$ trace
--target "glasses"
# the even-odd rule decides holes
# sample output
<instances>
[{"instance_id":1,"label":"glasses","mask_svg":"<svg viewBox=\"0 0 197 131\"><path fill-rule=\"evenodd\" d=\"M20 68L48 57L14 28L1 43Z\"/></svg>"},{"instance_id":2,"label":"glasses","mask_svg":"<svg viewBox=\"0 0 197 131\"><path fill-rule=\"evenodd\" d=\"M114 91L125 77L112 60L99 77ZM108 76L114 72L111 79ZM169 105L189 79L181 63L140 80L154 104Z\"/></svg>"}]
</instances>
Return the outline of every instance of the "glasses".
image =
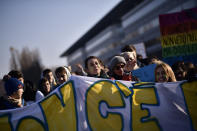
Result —
<instances>
[{"instance_id":1,"label":"glasses","mask_svg":"<svg viewBox=\"0 0 197 131\"><path fill-rule=\"evenodd\" d=\"M118 66L113 67L115 68L113 69L118 70L120 69L125 67L124 66L126 65L122 64Z\"/></svg>"}]
</instances>

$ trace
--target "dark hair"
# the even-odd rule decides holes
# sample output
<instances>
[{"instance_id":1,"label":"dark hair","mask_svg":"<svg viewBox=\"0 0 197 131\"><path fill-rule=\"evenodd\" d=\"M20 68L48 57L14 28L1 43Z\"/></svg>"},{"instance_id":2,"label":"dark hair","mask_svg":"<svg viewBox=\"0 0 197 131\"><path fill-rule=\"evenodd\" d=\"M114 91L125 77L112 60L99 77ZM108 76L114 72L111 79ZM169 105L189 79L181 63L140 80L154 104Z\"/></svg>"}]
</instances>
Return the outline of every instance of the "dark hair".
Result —
<instances>
[{"instance_id":1,"label":"dark hair","mask_svg":"<svg viewBox=\"0 0 197 131\"><path fill-rule=\"evenodd\" d=\"M39 89L44 95L45 96L49 94L44 90L44 89L42 84L48 81L48 79L44 77L40 79L39 84Z\"/></svg>"},{"instance_id":2,"label":"dark hair","mask_svg":"<svg viewBox=\"0 0 197 131\"><path fill-rule=\"evenodd\" d=\"M52 72L50 69L45 69L44 71L43 69L43 76L47 76L45 75L49 73Z\"/></svg>"},{"instance_id":3,"label":"dark hair","mask_svg":"<svg viewBox=\"0 0 197 131\"><path fill-rule=\"evenodd\" d=\"M136 49L133 45L129 44L131 45L125 45L121 50L121 52L131 52L135 51L136 53Z\"/></svg>"},{"instance_id":4,"label":"dark hair","mask_svg":"<svg viewBox=\"0 0 197 131\"><path fill-rule=\"evenodd\" d=\"M23 75L22 72L21 72L17 70L12 70L7 74L9 75L13 78L17 78L18 79L22 77L23 79Z\"/></svg>"},{"instance_id":5,"label":"dark hair","mask_svg":"<svg viewBox=\"0 0 197 131\"><path fill-rule=\"evenodd\" d=\"M186 79L190 82L195 81L193 80L197 80L196 73L197 75L197 69L195 68L191 68L189 69L188 70L188 71L186 75Z\"/></svg>"},{"instance_id":6,"label":"dark hair","mask_svg":"<svg viewBox=\"0 0 197 131\"><path fill-rule=\"evenodd\" d=\"M88 61L91 59L97 59L100 65L103 66L105 65L103 64L102 59L101 61L98 57L94 56L90 56L86 58L85 61L85 68L88 69Z\"/></svg>"},{"instance_id":7,"label":"dark hair","mask_svg":"<svg viewBox=\"0 0 197 131\"><path fill-rule=\"evenodd\" d=\"M10 79L12 77L9 75L5 75L4 74L3 79L4 82Z\"/></svg>"},{"instance_id":8,"label":"dark hair","mask_svg":"<svg viewBox=\"0 0 197 131\"><path fill-rule=\"evenodd\" d=\"M27 79L24 83L24 90L23 97L25 101L35 101L36 97L36 94L37 90L34 85L33 82L32 82L28 80Z\"/></svg>"},{"instance_id":9,"label":"dark hair","mask_svg":"<svg viewBox=\"0 0 197 131\"><path fill-rule=\"evenodd\" d=\"M57 69L56 67L55 73L57 77L57 73L58 74L62 72L65 72L66 74L66 69L63 67L58 67Z\"/></svg>"},{"instance_id":10,"label":"dark hair","mask_svg":"<svg viewBox=\"0 0 197 131\"><path fill-rule=\"evenodd\" d=\"M173 71L178 70L180 68L184 70L185 71L187 71L187 69L183 61L176 61L172 66Z\"/></svg>"}]
</instances>

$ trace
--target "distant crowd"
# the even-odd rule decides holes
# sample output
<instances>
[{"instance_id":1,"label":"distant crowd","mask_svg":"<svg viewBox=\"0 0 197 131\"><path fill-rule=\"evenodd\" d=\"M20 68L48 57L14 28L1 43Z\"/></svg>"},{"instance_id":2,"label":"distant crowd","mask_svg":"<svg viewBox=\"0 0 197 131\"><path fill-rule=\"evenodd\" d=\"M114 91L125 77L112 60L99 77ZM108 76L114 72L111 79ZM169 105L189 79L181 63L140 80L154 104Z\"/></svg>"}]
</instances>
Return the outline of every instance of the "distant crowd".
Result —
<instances>
[{"instance_id":1,"label":"distant crowd","mask_svg":"<svg viewBox=\"0 0 197 131\"><path fill-rule=\"evenodd\" d=\"M60 66L55 69L55 76L51 69L44 69L37 87L29 80L25 80L21 71L16 70L12 70L7 74L0 80L0 110L7 109L12 109L22 107L33 103L42 99L59 86L68 81L71 75L79 75L84 76L101 78L114 80L137 81L141 81L140 79L132 74L133 71L145 67L149 65L155 64L154 72L155 80L153 81L160 83L166 82L187 81L191 81L196 80L197 76L196 65L190 62L177 61L171 66L155 57L147 58L142 58L143 55L137 54L135 47L132 45L127 45L121 49L121 53L113 57L109 62L108 66L103 64L102 60L95 56L90 56L84 60L84 67L80 64L75 64L75 71L72 70L71 66Z\"/></svg>"}]
</instances>

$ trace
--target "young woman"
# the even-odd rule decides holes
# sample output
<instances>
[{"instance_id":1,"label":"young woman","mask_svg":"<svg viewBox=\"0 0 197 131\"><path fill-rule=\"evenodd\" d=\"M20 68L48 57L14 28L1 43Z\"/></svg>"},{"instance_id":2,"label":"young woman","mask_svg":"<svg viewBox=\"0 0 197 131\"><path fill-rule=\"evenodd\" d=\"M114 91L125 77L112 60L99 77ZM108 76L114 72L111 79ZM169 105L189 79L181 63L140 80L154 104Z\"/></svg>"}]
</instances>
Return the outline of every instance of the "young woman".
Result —
<instances>
[{"instance_id":1,"label":"young woman","mask_svg":"<svg viewBox=\"0 0 197 131\"><path fill-rule=\"evenodd\" d=\"M98 57L94 56L89 56L85 61L85 66L87 74L87 76L101 78L109 78L109 76L107 74L104 70L104 65L103 63Z\"/></svg>"},{"instance_id":2,"label":"young woman","mask_svg":"<svg viewBox=\"0 0 197 131\"><path fill-rule=\"evenodd\" d=\"M47 96L51 91L51 89L49 81L47 78L44 77L40 79L39 84L39 91L41 91L44 96Z\"/></svg>"},{"instance_id":3,"label":"young woman","mask_svg":"<svg viewBox=\"0 0 197 131\"><path fill-rule=\"evenodd\" d=\"M57 85L53 74L52 72L53 71L49 69L45 69L45 71L44 69L42 73L43 77L44 77L48 79L51 86L51 89L54 88L52 87Z\"/></svg>"},{"instance_id":4,"label":"young woman","mask_svg":"<svg viewBox=\"0 0 197 131\"><path fill-rule=\"evenodd\" d=\"M172 69L168 64L164 63L161 63L157 65L155 69L155 82L162 82L160 83L165 82L176 82L176 79L174 73Z\"/></svg>"}]
</instances>

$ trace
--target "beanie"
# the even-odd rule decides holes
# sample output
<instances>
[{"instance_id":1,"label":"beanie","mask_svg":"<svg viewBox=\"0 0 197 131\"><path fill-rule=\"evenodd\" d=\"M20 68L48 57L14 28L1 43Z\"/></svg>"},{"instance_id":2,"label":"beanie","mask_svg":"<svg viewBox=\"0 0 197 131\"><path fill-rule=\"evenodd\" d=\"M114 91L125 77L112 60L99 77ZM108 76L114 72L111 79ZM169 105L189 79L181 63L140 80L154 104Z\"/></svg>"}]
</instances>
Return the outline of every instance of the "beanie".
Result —
<instances>
[{"instance_id":1,"label":"beanie","mask_svg":"<svg viewBox=\"0 0 197 131\"><path fill-rule=\"evenodd\" d=\"M23 88L23 86L22 82L15 78L11 78L7 80L6 80L4 84L4 87L7 95L10 96L11 95L15 92L22 88Z\"/></svg>"},{"instance_id":2,"label":"beanie","mask_svg":"<svg viewBox=\"0 0 197 131\"><path fill-rule=\"evenodd\" d=\"M119 56L114 56L110 62L109 68L112 70L117 64L121 63L126 64L126 62L124 58L125 57Z\"/></svg>"}]
</instances>

